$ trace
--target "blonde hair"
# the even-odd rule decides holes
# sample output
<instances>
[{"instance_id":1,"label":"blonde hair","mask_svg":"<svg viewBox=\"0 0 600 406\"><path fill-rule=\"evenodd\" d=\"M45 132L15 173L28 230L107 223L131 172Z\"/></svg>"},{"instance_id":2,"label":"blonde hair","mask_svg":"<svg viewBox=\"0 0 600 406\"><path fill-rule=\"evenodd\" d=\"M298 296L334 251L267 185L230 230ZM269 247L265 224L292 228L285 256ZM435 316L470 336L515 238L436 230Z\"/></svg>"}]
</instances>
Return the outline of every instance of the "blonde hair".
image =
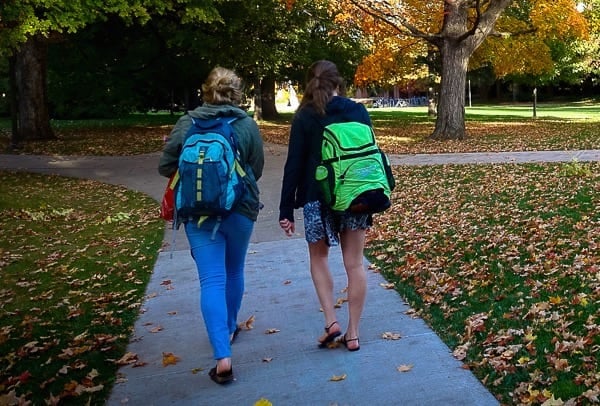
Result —
<instances>
[{"instance_id":1,"label":"blonde hair","mask_svg":"<svg viewBox=\"0 0 600 406\"><path fill-rule=\"evenodd\" d=\"M242 94L242 81L236 74L234 71L221 67L215 67L209 74L206 80L202 86L203 97L203 101L210 104L230 104L237 105L241 102Z\"/></svg>"}]
</instances>

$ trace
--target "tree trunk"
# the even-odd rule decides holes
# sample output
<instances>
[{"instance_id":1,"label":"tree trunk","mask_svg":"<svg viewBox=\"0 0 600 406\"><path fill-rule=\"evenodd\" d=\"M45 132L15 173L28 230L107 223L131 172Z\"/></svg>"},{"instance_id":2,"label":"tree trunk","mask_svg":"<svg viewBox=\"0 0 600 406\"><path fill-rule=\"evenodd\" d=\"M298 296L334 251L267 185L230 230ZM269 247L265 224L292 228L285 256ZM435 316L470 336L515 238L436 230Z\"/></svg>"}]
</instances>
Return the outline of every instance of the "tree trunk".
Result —
<instances>
[{"instance_id":1,"label":"tree trunk","mask_svg":"<svg viewBox=\"0 0 600 406\"><path fill-rule=\"evenodd\" d=\"M442 78L437 108L437 115L435 128L430 138L440 140L460 140L464 139L466 134L465 127L465 95L467 72L467 67L470 54L465 49L464 43L456 43L446 40L441 50L443 63L442 64Z\"/></svg>"},{"instance_id":2,"label":"tree trunk","mask_svg":"<svg viewBox=\"0 0 600 406\"><path fill-rule=\"evenodd\" d=\"M35 139L42 140L55 139L54 134L50 125L47 97L47 46L43 39L36 37L32 37L20 47L15 56L14 73L14 86L16 90L17 117L18 129L17 134L13 134L12 144Z\"/></svg>"},{"instance_id":3,"label":"tree trunk","mask_svg":"<svg viewBox=\"0 0 600 406\"><path fill-rule=\"evenodd\" d=\"M438 102L436 125L434 131L430 137L439 140L462 140L465 136L465 101L467 70L470 55L473 51L472 40L467 40L464 36L467 31L469 4L464 1L445 1L444 6L443 38L438 44L442 62L442 68L440 92Z\"/></svg>"},{"instance_id":4,"label":"tree trunk","mask_svg":"<svg viewBox=\"0 0 600 406\"><path fill-rule=\"evenodd\" d=\"M261 87L260 79L256 78L254 82L254 92L253 96L254 100L254 116L253 116L255 121L259 121L263 120L262 106Z\"/></svg>"},{"instance_id":5,"label":"tree trunk","mask_svg":"<svg viewBox=\"0 0 600 406\"><path fill-rule=\"evenodd\" d=\"M14 56L9 57L9 68L10 100L11 131L10 143L9 148L10 151L15 151L20 149L22 145L22 140L20 136L18 122L17 92L16 83L15 71L15 67L16 61Z\"/></svg>"},{"instance_id":6,"label":"tree trunk","mask_svg":"<svg viewBox=\"0 0 600 406\"><path fill-rule=\"evenodd\" d=\"M279 117L275 104L275 78L271 76L266 76L261 82L260 88L261 88L262 119L271 120L275 119Z\"/></svg>"}]
</instances>

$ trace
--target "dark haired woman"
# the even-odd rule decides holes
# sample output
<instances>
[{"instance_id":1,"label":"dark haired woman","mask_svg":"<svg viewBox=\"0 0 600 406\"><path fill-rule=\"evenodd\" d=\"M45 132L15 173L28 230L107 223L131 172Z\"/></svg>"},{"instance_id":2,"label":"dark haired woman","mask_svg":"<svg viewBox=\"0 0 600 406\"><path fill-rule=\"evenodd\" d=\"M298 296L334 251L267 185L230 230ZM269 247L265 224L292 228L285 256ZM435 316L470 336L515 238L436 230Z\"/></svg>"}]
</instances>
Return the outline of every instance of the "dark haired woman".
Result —
<instances>
[{"instance_id":1,"label":"dark haired woman","mask_svg":"<svg viewBox=\"0 0 600 406\"><path fill-rule=\"evenodd\" d=\"M312 64L307 73L307 81L302 100L293 119L290 134L287 160L285 165L281 191L279 223L288 236L295 232L294 209L303 208L305 235L309 252L311 276L325 317L325 331L318 341L319 347L325 347L343 333L336 316L333 289L333 280L328 264L329 248L341 244L343 261L348 280L348 305L349 311L347 328L340 340L350 352L360 350L359 333L359 324L366 298L366 274L363 263L363 255L366 230L372 225L372 216L367 214L356 215L352 214L336 215L323 203L318 184L315 179L315 171L321 159L321 146L324 127L332 123L354 121L372 125L366 107L345 97L345 85L335 64L322 59Z\"/></svg>"}]
</instances>

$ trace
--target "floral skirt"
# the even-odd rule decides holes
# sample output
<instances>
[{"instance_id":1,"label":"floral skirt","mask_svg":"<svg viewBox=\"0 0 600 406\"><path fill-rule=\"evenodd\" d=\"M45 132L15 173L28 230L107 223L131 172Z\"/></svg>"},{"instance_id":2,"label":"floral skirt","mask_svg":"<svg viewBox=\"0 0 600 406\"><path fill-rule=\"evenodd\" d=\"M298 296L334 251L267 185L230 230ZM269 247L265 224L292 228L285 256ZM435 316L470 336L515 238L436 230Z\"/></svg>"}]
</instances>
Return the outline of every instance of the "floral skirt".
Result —
<instances>
[{"instance_id":1,"label":"floral skirt","mask_svg":"<svg viewBox=\"0 0 600 406\"><path fill-rule=\"evenodd\" d=\"M326 206L322 205L319 201L313 201L305 204L303 208L305 235L307 243L313 243L325 239L328 246L335 246L339 245L339 233L345 230L366 230L372 226L372 215L368 214L336 214Z\"/></svg>"}]
</instances>

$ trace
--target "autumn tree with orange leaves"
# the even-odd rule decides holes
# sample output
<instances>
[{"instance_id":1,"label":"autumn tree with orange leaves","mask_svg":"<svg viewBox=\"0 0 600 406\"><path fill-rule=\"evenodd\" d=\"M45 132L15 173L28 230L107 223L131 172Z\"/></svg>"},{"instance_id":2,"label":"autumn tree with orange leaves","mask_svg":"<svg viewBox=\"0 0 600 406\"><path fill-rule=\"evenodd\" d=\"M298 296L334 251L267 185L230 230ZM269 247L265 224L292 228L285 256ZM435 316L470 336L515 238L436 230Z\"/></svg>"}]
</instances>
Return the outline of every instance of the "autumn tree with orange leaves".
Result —
<instances>
[{"instance_id":1,"label":"autumn tree with orange leaves","mask_svg":"<svg viewBox=\"0 0 600 406\"><path fill-rule=\"evenodd\" d=\"M419 0L337 0L332 2L338 19L348 24L360 25L371 42L372 54L364 60L356 78L358 83L385 78L388 82L395 77L410 75L421 78L425 72L418 72L425 65L416 63L419 59L425 60L434 53L438 53L441 64L441 79L435 128L431 135L432 139L463 139L465 135L465 92L467 73L471 59L483 43L489 38L494 40L477 59L478 64L492 64L499 75L506 74L515 68L524 70L528 68L546 69L551 65L550 52L544 44L545 39L564 36L586 36L586 21L576 9L576 0L442 0L426 2Z\"/></svg>"}]
</instances>

